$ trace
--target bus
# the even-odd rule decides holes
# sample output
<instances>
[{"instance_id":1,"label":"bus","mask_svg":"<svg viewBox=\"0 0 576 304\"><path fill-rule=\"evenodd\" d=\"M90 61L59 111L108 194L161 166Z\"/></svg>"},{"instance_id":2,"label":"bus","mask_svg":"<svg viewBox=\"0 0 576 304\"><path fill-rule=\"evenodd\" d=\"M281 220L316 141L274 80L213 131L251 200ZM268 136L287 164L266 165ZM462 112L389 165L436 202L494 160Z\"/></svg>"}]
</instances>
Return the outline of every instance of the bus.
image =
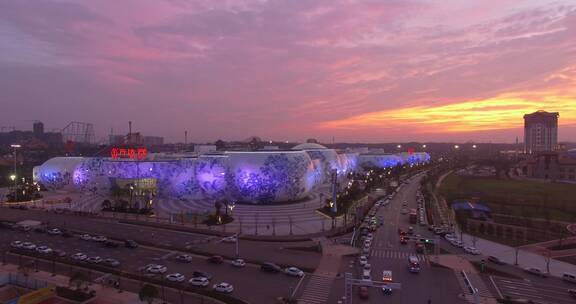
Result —
<instances>
[{"instance_id":1,"label":"bus","mask_svg":"<svg viewBox=\"0 0 576 304\"><path fill-rule=\"evenodd\" d=\"M409 272L414 273L419 273L420 271L420 264L418 258L414 255L410 255L408 258L408 268Z\"/></svg>"},{"instance_id":2,"label":"bus","mask_svg":"<svg viewBox=\"0 0 576 304\"><path fill-rule=\"evenodd\" d=\"M417 222L418 215L416 209L411 209L409 213L409 220L411 224L416 224Z\"/></svg>"}]
</instances>

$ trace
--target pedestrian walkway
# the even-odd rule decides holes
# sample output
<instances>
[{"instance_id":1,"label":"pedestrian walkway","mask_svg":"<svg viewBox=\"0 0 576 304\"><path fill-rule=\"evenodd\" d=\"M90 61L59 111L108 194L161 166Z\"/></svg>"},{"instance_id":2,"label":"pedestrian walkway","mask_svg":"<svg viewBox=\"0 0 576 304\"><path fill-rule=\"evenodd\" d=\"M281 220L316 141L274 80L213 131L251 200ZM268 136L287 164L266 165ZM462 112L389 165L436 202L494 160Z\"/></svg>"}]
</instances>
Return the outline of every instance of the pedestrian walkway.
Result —
<instances>
[{"instance_id":1,"label":"pedestrian walkway","mask_svg":"<svg viewBox=\"0 0 576 304\"><path fill-rule=\"evenodd\" d=\"M331 287L334 281L332 277L320 276L316 275L312 275L306 287L302 296L298 301L298 303L309 304L322 304L327 302L329 295Z\"/></svg>"},{"instance_id":2,"label":"pedestrian walkway","mask_svg":"<svg viewBox=\"0 0 576 304\"><path fill-rule=\"evenodd\" d=\"M301 297L298 299L298 303L307 304L318 304L327 302L332 286L338 274L338 270L341 263L342 256L357 253L358 249L350 246L334 244L332 241L323 237L313 240L321 243L322 249L322 257L318 266L305 287Z\"/></svg>"},{"instance_id":3,"label":"pedestrian walkway","mask_svg":"<svg viewBox=\"0 0 576 304\"><path fill-rule=\"evenodd\" d=\"M421 254L416 254L409 252L402 251L388 250L372 250L369 255L370 257L388 259L407 259L409 255L410 256L414 255L417 256L420 261L427 261L428 259L427 255Z\"/></svg>"}]
</instances>

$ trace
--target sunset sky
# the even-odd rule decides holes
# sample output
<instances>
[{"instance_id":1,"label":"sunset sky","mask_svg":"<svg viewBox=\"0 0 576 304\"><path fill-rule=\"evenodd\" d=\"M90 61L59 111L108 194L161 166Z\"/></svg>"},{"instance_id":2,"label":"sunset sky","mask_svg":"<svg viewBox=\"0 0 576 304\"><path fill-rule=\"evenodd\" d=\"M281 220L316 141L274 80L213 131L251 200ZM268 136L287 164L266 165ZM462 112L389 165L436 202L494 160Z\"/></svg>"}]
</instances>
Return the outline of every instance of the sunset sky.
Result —
<instances>
[{"instance_id":1,"label":"sunset sky","mask_svg":"<svg viewBox=\"0 0 576 304\"><path fill-rule=\"evenodd\" d=\"M267 139L301 141L312 137L324 142L334 139L339 142L472 141L513 142L517 136L522 140L523 115L540 109L560 112L560 141L576 141L576 1L452 0L131 0L64 1L44 0L1 0L0 5L0 125L30 130L33 120L43 120L48 131L63 127L70 121L85 121L95 124L98 139L104 139L113 127L115 133L127 133L129 120L133 121L134 129L148 135L164 136L168 142L183 141L184 130L188 130L189 141L240 140L255 135Z\"/></svg>"}]
</instances>

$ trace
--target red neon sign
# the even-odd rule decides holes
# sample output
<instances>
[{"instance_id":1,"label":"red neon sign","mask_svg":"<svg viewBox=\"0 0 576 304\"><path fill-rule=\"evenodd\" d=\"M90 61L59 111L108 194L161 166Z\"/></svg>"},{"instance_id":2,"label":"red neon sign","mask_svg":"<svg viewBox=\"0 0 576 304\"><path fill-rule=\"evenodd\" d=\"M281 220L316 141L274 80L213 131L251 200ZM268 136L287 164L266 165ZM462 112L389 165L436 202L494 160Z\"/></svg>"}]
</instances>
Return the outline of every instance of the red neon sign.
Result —
<instances>
[{"instance_id":1,"label":"red neon sign","mask_svg":"<svg viewBox=\"0 0 576 304\"><path fill-rule=\"evenodd\" d=\"M407 151L409 155L412 155L415 151L415 149L413 148L408 148L408 151Z\"/></svg>"},{"instance_id":2,"label":"red neon sign","mask_svg":"<svg viewBox=\"0 0 576 304\"><path fill-rule=\"evenodd\" d=\"M138 149L130 148L124 148L112 147L111 150L110 154L112 159L116 159L125 158L136 160L142 160L146 159L147 155L148 152L146 148L136 148Z\"/></svg>"}]
</instances>

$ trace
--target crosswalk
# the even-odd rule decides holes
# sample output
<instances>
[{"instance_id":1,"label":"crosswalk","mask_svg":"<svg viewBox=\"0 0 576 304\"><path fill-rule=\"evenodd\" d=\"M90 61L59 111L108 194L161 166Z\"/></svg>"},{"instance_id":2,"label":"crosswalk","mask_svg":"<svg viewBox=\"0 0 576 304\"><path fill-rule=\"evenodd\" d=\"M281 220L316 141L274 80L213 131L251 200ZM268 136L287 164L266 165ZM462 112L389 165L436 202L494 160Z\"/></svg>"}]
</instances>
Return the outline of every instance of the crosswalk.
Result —
<instances>
[{"instance_id":1,"label":"crosswalk","mask_svg":"<svg viewBox=\"0 0 576 304\"><path fill-rule=\"evenodd\" d=\"M320 304L327 303L330 291L331 286L334 280L332 277L320 276L316 275L312 275L306 286L302 295L298 300L298 303L307 304Z\"/></svg>"},{"instance_id":2,"label":"crosswalk","mask_svg":"<svg viewBox=\"0 0 576 304\"><path fill-rule=\"evenodd\" d=\"M368 255L371 257L379 258L396 259L407 259L409 255L410 256L413 255L417 256L420 261L424 261L429 259L428 258L427 256L423 254L416 254L409 252L402 251L388 250L371 250L370 254Z\"/></svg>"}]
</instances>

